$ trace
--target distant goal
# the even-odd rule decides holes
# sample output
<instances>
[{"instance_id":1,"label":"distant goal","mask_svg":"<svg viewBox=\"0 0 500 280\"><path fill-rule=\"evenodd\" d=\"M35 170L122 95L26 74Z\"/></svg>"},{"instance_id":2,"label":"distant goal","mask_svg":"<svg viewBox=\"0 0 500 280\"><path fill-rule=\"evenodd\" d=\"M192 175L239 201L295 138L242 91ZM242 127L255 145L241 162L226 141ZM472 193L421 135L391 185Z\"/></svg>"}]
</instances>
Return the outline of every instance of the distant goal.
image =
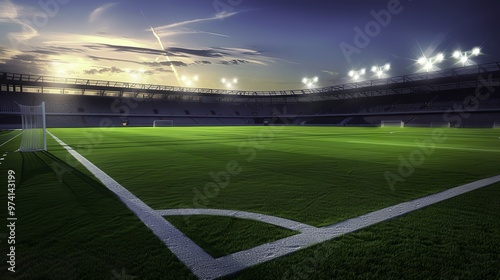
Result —
<instances>
[{"instance_id":1,"label":"distant goal","mask_svg":"<svg viewBox=\"0 0 500 280\"><path fill-rule=\"evenodd\" d=\"M400 120L390 120L386 121L381 121L381 127L404 127L404 122Z\"/></svg>"},{"instance_id":2,"label":"distant goal","mask_svg":"<svg viewBox=\"0 0 500 280\"><path fill-rule=\"evenodd\" d=\"M496 129L500 129L500 121L495 121L493 124L493 128Z\"/></svg>"},{"instance_id":3,"label":"distant goal","mask_svg":"<svg viewBox=\"0 0 500 280\"><path fill-rule=\"evenodd\" d=\"M153 127L173 127L174 125L174 124L173 120L154 120L153 123Z\"/></svg>"}]
</instances>

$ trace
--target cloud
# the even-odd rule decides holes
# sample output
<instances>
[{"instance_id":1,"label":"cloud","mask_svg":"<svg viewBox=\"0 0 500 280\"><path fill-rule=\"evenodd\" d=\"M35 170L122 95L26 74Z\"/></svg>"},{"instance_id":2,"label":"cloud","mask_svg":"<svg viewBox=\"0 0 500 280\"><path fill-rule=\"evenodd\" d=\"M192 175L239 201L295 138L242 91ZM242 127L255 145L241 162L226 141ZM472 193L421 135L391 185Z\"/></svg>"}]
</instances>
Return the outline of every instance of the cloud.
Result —
<instances>
[{"instance_id":1,"label":"cloud","mask_svg":"<svg viewBox=\"0 0 500 280\"><path fill-rule=\"evenodd\" d=\"M9 0L5 0L0 3L0 22L12 23L17 24L21 26L22 30L21 32L11 32L7 35L10 41L13 49L17 49L27 41L37 36L38 36L38 32L30 23L23 20L34 14L35 10L31 8L14 4Z\"/></svg>"},{"instance_id":2,"label":"cloud","mask_svg":"<svg viewBox=\"0 0 500 280\"><path fill-rule=\"evenodd\" d=\"M18 55L14 55L11 57L3 59L0 59L0 71L25 74L41 74L45 73L46 65L51 61L48 61L35 55L23 54Z\"/></svg>"},{"instance_id":3,"label":"cloud","mask_svg":"<svg viewBox=\"0 0 500 280\"><path fill-rule=\"evenodd\" d=\"M212 32L210 32L198 30L186 28L181 28L177 29L171 29L160 31L157 32L158 36L160 37L164 37L173 36L181 34L204 34L216 36L225 37L229 37L228 35Z\"/></svg>"},{"instance_id":4,"label":"cloud","mask_svg":"<svg viewBox=\"0 0 500 280\"><path fill-rule=\"evenodd\" d=\"M214 58L218 58L223 57L228 54L221 52L217 51L213 49L191 49L176 47L173 47L166 49L169 53L169 55L174 56L180 56L191 55L202 57Z\"/></svg>"},{"instance_id":5,"label":"cloud","mask_svg":"<svg viewBox=\"0 0 500 280\"><path fill-rule=\"evenodd\" d=\"M172 66L172 65L176 67L185 67L189 66L184 62L180 61L161 61L159 62L143 62L140 64L147 66Z\"/></svg>"},{"instance_id":6,"label":"cloud","mask_svg":"<svg viewBox=\"0 0 500 280\"><path fill-rule=\"evenodd\" d=\"M213 64L209 61L196 61L193 63L197 64L208 65Z\"/></svg>"},{"instance_id":7,"label":"cloud","mask_svg":"<svg viewBox=\"0 0 500 280\"><path fill-rule=\"evenodd\" d=\"M239 59L233 59L235 60L223 61L219 62L224 65L235 65L251 63L250 61Z\"/></svg>"},{"instance_id":8,"label":"cloud","mask_svg":"<svg viewBox=\"0 0 500 280\"><path fill-rule=\"evenodd\" d=\"M238 14L238 12L226 12L224 11L212 17L203 18L188 20L170 24L157 27L153 28L158 32L159 32L178 27L195 23L204 22L209 21L220 20L231 17Z\"/></svg>"},{"instance_id":9,"label":"cloud","mask_svg":"<svg viewBox=\"0 0 500 280\"><path fill-rule=\"evenodd\" d=\"M109 9L116 5L118 3L107 3L97 8L90 13L89 18L89 23L93 23L94 22L105 12Z\"/></svg>"},{"instance_id":10,"label":"cloud","mask_svg":"<svg viewBox=\"0 0 500 280\"><path fill-rule=\"evenodd\" d=\"M89 70L84 70L84 73L90 75L102 74L106 73L110 73L117 74L125 72L125 71L113 66L114 67L106 68L102 68L98 69L94 68Z\"/></svg>"},{"instance_id":11,"label":"cloud","mask_svg":"<svg viewBox=\"0 0 500 280\"><path fill-rule=\"evenodd\" d=\"M321 72L326 73L332 76L338 76L341 74L337 71L334 71L324 70Z\"/></svg>"},{"instance_id":12,"label":"cloud","mask_svg":"<svg viewBox=\"0 0 500 280\"><path fill-rule=\"evenodd\" d=\"M156 55L172 55L164 51L156 49L140 47L130 46L117 45L105 44L94 44L92 45L84 45L84 47L94 50L101 51L99 50L110 49L116 52L127 52L143 54Z\"/></svg>"}]
</instances>

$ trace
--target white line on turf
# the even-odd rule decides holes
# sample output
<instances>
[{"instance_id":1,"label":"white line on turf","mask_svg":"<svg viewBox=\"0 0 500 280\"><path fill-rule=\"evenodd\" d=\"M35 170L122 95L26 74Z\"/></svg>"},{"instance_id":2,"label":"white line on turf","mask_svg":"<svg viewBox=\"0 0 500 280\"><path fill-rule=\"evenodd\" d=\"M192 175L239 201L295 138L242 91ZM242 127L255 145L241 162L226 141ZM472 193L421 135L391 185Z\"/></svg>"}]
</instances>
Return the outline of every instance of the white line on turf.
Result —
<instances>
[{"instance_id":1,"label":"white line on turf","mask_svg":"<svg viewBox=\"0 0 500 280\"><path fill-rule=\"evenodd\" d=\"M10 139L5 142L1 144L0 143L0 147L1 147L11 141L17 137L22 134L22 133L23 132L19 133Z\"/></svg>"},{"instance_id":2,"label":"white line on turf","mask_svg":"<svg viewBox=\"0 0 500 280\"><path fill-rule=\"evenodd\" d=\"M229 275L254 265L260 264L305 248L369 226L395 218L462 194L500 182L500 175L484 179L421 198L395 205L335 224L320 228L316 228L307 225L300 234L258 246L254 248L215 259L209 255L197 245L164 219L161 215L191 215L205 213L220 214L240 217L260 215L253 213L224 210L193 209L161 210L155 211L127 190L117 182L81 155L49 132L52 137L83 165L97 177L105 186L113 192L142 220L182 262L188 266L195 275L201 279L213 279ZM285 219L266 215L266 218L258 218L263 222L282 225ZM298 223L294 226L304 225Z\"/></svg>"},{"instance_id":3,"label":"white line on turf","mask_svg":"<svg viewBox=\"0 0 500 280\"><path fill-rule=\"evenodd\" d=\"M206 275L203 264L211 264L215 262L213 258L176 228L168 222L160 215L126 189L104 172L54 135L48 132L53 138L96 177L110 190L117 195L128 208L133 211L154 234L188 267L189 267L194 274L202 278Z\"/></svg>"},{"instance_id":4,"label":"white line on turf","mask_svg":"<svg viewBox=\"0 0 500 280\"><path fill-rule=\"evenodd\" d=\"M414 144L391 143L383 142L362 141L345 141L348 143L360 144L377 145L393 146L412 147L419 148L419 146ZM500 153L500 150L487 149L467 148L456 147L442 146L436 145L435 148L438 149L458 150L465 151L470 151L491 152L495 152Z\"/></svg>"}]
</instances>

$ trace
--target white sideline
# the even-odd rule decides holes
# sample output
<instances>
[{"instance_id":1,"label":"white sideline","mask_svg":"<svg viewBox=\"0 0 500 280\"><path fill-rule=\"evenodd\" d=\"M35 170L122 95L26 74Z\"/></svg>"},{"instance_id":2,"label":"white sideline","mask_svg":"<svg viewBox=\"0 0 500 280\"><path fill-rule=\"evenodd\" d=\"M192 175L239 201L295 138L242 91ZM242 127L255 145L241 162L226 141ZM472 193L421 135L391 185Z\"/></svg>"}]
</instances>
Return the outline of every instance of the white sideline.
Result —
<instances>
[{"instance_id":1,"label":"white sideline","mask_svg":"<svg viewBox=\"0 0 500 280\"><path fill-rule=\"evenodd\" d=\"M346 141L347 143L362 144L376 145L393 146L410 147L419 148L419 146L415 144L402 144L394 143L380 142L360 141ZM500 150L487 149L469 148L453 147L443 146L439 146L437 145L432 148L439 149L455 150L468 151L491 152L493 152L500 153Z\"/></svg>"},{"instance_id":2,"label":"white sideline","mask_svg":"<svg viewBox=\"0 0 500 280\"><path fill-rule=\"evenodd\" d=\"M22 134L22 132L18 134L13 137L5 142L1 144L0 143L0 147L1 147L14 139Z\"/></svg>"},{"instance_id":3,"label":"white sideline","mask_svg":"<svg viewBox=\"0 0 500 280\"><path fill-rule=\"evenodd\" d=\"M109 189L119 197L144 223L199 279L213 279L229 275L254 265L260 264L305 248L372 225L398 217L445 200L500 182L500 175L484 179L421 198L395 205L325 227L318 228L281 218L253 213L227 210L205 209L154 210L89 161L59 139L49 132L51 136L95 176ZM248 250L242 251L226 256L215 259L163 218L162 215L208 215L206 214L229 216L252 219L289 228L300 229L301 233L293 236L258 246Z\"/></svg>"},{"instance_id":4,"label":"white sideline","mask_svg":"<svg viewBox=\"0 0 500 280\"><path fill-rule=\"evenodd\" d=\"M186 266L190 268L193 273L201 278L202 276L199 271L200 264L214 262L214 258L209 255L201 248L176 228L168 222L160 215L113 179L54 135L48 132L52 137L85 167L110 190L117 195L128 208L134 212L136 216L140 218L143 222Z\"/></svg>"}]
</instances>

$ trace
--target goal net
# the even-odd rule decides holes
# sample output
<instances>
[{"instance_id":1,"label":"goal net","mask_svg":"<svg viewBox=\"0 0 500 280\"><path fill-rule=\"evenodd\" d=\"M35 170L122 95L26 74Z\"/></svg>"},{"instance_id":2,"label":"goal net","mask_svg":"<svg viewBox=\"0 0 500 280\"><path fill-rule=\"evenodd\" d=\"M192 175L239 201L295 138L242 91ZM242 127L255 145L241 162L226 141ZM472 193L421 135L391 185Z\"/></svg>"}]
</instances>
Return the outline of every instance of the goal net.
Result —
<instances>
[{"instance_id":1,"label":"goal net","mask_svg":"<svg viewBox=\"0 0 500 280\"><path fill-rule=\"evenodd\" d=\"M495 121L493 124L493 128L498 129L500 129L500 121Z\"/></svg>"},{"instance_id":2,"label":"goal net","mask_svg":"<svg viewBox=\"0 0 500 280\"><path fill-rule=\"evenodd\" d=\"M391 120L387 121L381 121L381 127L404 127L404 122L400 120Z\"/></svg>"},{"instance_id":3,"label":"goal net","mask_svg":"<svg viewBox=\"0 0 500 280\"><path fill-rule=\"evenodd\" d=\"M22 134L21 145L19 149L20 152L45 151L47 150L46 139L46 124L45 107L45 103L43 102L38 106L29 106L18 104L20 108L21 112L22 124Z\"/></svg>"},{"instance_id":4,"label":"goal net","mask_svg":"<svg viewBox=\"0 0 500 280\"><path fill-rule=\"evenodd\" d=\"M153 127L173 127L173 120L154 120L153 125Z\"/></svg>"},{"instance_id":5,"label":"goal net","mask_svg":"<svg viewBox=\"0 0 500 280\"><path fill-rule=\"evenodd\" d=\"M449 128L451 127L451 123L449 122L431 122L431 127L436 128Z\"/></svg>"}]
</instances>

